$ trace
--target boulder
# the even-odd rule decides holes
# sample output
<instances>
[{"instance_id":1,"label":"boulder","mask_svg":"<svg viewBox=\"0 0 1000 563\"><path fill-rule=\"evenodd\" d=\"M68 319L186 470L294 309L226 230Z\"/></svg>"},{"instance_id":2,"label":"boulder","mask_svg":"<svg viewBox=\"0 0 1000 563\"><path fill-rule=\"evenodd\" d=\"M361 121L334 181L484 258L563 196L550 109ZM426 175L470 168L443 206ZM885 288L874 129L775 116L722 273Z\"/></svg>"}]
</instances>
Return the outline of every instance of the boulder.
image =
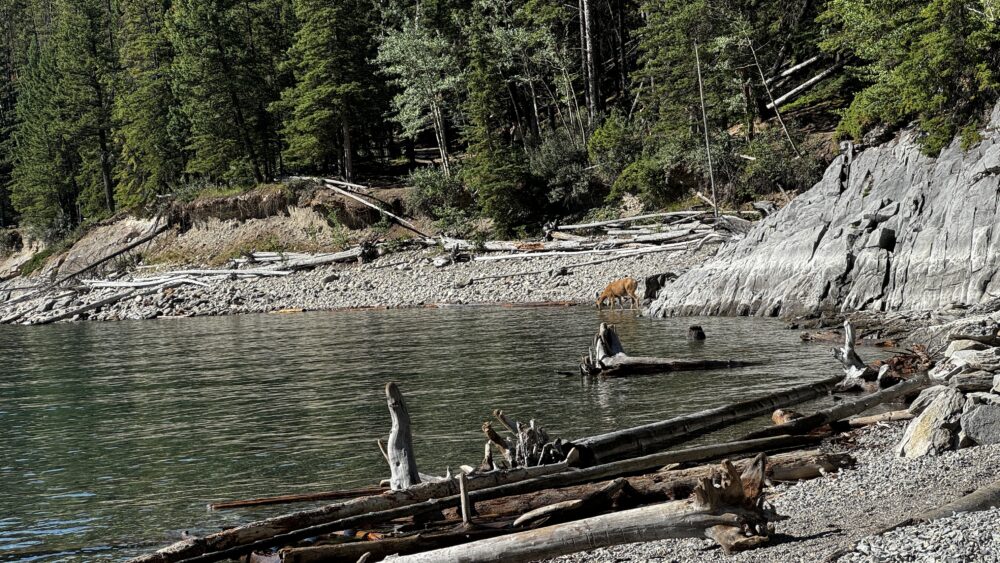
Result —
<instances>
[{"instance_id":1,"label":"boulder","mask_svg":"<svg viewBox=\"0 0 1000 563\"><path fill-rule=\"evenodd\" d=\"M920 457L927 455L937 455L944 451L954 448L957 444L957 435L960 425L960 419L965 402L964 394L954 389L948 388L941 391L919 416L910 422L896 450L898 456L907 458Z\"/></svg>"},{"instance_id":2,"label":"boulder","mask_svg":"<svg viewBox=\"0 0 1000 563\"><path fill-rule=\"evenodd\" d=\"M944 385L936 385L924 389L908 407L909 412L915 415L919 415L943 392L947 391L949 388Z\"/></svg>"},{"instance_id":3,"label":"boulder","mask_svg":"<svg viewBox=\"0 0 1000 563\"><path fill-rule=\"evenodd\" d=\"M979 406L961 416L961 427L967 437L977 444L983 445L1000 443L1000 405L991 404Z\"/></svg>"},{"instance_id":4,"label":"boulder","mask_svg":"<svg viewBox=\"0 0 1000 563\"><path fill-rule=\"evenodd\" d=\"M1000 348L992 347L983 350L967 349L954 352L950 358L951 363L958 365L963 365L975 370L983 370L991 372L1000 372Z\"/></svg>"},{"instance_id":5,"label":"boulder","mask_svg":"<svg viewBox=\"0 0 1000 563\"><path fill-rule=\"evenodd\" d=\"M962 340L955 340L950 342L944 353L945 357L951 358L955 352L967 350L984 350L987 346L979 341L964 339Z\"/></svg>"},{"instance_id":6,"label":"boulder","mask_svg":"<svg viewBox=\"0 0 1000 563\"><path fill-rule=\"evenodd\" d=\"M993 386L994 377L993 373L980 370L960 373L950 378L948 382L949 386L957 389L965 393L976 392L987 392L991 390Z\"/></svg>"},{"instance_id":7,"label":"boulder","mask_svg":"<svg viewBox=\"0 0 1000 563\"><path fill-rule=\"evenodd\" d=\"M963 409L963 413L967 413L976 408L983 405L991 405L1000 406L1000 395L988 392L973 392L966 394L966 401Z\"/></svg>"}]
</instances>

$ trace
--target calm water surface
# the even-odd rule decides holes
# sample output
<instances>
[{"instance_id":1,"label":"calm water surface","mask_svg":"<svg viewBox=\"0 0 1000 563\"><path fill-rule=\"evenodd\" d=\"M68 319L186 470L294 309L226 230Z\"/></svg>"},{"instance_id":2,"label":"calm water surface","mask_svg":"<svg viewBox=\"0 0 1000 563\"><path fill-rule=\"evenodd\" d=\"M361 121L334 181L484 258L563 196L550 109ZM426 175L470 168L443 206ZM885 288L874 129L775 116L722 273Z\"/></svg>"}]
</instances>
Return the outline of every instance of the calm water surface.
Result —
<instances>
[{"instance_id":1,"label":"calm water surface","mask_svg":"<svg viewBox=\"0 0 1000 563\"><path fill-rule=\"evenodd\" d=\"M832 375L837 368L825 346L804 344L778 321L762 319L651 320L579 307L547 309L455 309L341 312L21 327L0 326L0 561L119 560L178 539L183 530L202 533L288 510L284 507L250 511L207 512L207 501L368 486L389 475L375 441L388 433L390 423L382 391L386 381L399 381L413 419L417 460L422 472L443 474L446 465L477 464L482 455L481 423L498 407L521 419L536 418L554 436L574 438L669 417ZM626 349L631 354L766 360L766 366L591 382L558 373L575 370L601 320L617 323ZM710 337L706 343L689 343L684 336L690 323L700 322Z\"/></svg>"}]
</instances>

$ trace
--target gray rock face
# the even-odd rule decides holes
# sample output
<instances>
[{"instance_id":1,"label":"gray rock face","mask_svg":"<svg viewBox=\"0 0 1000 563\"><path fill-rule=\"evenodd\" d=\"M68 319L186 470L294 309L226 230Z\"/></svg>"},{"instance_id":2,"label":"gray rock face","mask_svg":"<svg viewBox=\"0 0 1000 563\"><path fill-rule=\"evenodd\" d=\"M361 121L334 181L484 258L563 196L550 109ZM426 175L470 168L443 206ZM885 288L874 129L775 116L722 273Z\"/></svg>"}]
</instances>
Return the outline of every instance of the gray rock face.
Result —
<instances>
[{"instance_id":1,"label":"gray rock face","mask_svg":"<svg viewBox=\"0 0 1000 563\"><path fill-rule=\"evenodd\" d=\"M955 340L950 342L944 353L945 357L952 357L957 352L968 350L982 350L986 348L986 345L980 342L973 340L968 340L965 339L961 340Z\"/></svg>"},{"instance_id":2,"label":"gray rock face","mask_svg":"<svg viewBox=\"0 0 1000 563\"><path fill-rule=\"evenodd\" d=\"M942 391L919 416L910 422L896 450L898 456L908 458L939 454L956 446L961 414L965 403L965 395L954 389L949 388Z\"/></svg>"},{"instance_id":3,"label":"gray rock face","mask_svg":"<svg viewBox=\"0 0 1000 563\"><path fill-rule=\"evenodd\" d=\"M976 304L1000 293L1000 209L1000 176L995 171L1000 164L1000 105L980 144L963 152L956 141L936 158L923 155L910 132L888 143L856 154L838 156L818 184L792 201L787 207L757 223L744 239L725 244L713 260L681 276L648 309L653 316L705 314L795 316L825 311L886 310L932 310L956 302ZM974 340L994 341L997 332L983 326L986 330Z\"/></svg>"},{"instance_id":4,"label":"gray rock face","mask_svg":"<svg viewBox=\"0 0 1000 563\"><path fill-rule=\"evenodd\" d=\"M961 420L961 427L968 438L981 445L1000 443L1000 406L994 405L982 405L962 415Z\"/></svg>"},{"instance_id":5,"label":"gray rock face","mask_svg":"<svg viewBox=\"0 0 1000 563\"><path fill-rule=\"evenodd\" d=\"M943 392L948 391L948 387L944 385L936 385L925 389L924 389L908 407L909 412L915 415L919 415Z\"/></svg>"}]
</instances>

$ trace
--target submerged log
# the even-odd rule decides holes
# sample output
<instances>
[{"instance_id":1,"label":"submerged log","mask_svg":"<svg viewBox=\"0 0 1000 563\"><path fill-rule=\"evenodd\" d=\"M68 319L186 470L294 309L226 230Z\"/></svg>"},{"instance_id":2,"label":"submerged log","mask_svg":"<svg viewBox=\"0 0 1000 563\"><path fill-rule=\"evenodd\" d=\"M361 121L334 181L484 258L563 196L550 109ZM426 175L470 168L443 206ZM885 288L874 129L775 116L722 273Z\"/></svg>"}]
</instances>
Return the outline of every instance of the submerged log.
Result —
<instances>
[{"instance_id":1,"label":"submerged log","mask_svg":"<svg viewBox=\"0 0 1000 563\"><path fill-rule=\"evenodd\" d=\"M677 501L608 514L454 547L396 558L399 563L413 563L447 561L459 563L502 562L514 563L549 558L576 552L626 543L676 538L709 536L720 544L726 553L751 548L766 542L769 523L781 519L773 511L764 506L761 497L764 481L764 457L760 457L741 477L731 462L723 462L721 469L710 479L702 479L691 500Z\"/></svg>"},{"instance_id":2,"label":"submerged log","mask_svg":"<svg viewBox=\"0 0 1000 563\"><path fill-rule=\"evenodd\" d=\"M369 487L351 490L282 495L242 500L226 501L208 504L207 508L209 511L261 506L330 500L349 499L381 494L385 489L374 487Z\"/></svg>"},{"instance_id":3,"label":"submerged log","mask_svg":"<svg viewBox=\"0 0 1000 563\"><path fill-rule=\"evenodd\" d=\"M626 354L614 326L603 322L594 338L592 347L580 367L581 373L590 376L597 375L611 377L668 372L735 368L748 366L756 363L731 360L685 360L654 357L630 356Z\"/></svg>"},{"instance_id":4,"label":"submerged log","mask_svg":"<svg viewBox=\"0 0 1000 563\"><path fill-rule=\"evenodd\" d=\"M603 463L613 460L626 458L661 450L668 446L703 435L710 431L770 413L776 409L790 406L814 399L829 392L841 378L837 376L794 387L764 396L681 416L658 422L572 441L574 445L580 448L585 461L592 463Z\"/></svg>"},{"instance_id":5,"label":"submerged log","mask_svg":"<svg viewBox=\"0 0 1000 563\"><path fill-rule=\"evenodd\" d=\"M785 423L766 428L747 434L743 439L755 439L769 436L805 434L825 425L838 422L853 415L859 414L877 405L895 400L920 390L929 385L927 377L916 377L896 385L868 395L854 401L844 401L832 407L818 411L810 415Z\"/></svg>"}]
</instances>

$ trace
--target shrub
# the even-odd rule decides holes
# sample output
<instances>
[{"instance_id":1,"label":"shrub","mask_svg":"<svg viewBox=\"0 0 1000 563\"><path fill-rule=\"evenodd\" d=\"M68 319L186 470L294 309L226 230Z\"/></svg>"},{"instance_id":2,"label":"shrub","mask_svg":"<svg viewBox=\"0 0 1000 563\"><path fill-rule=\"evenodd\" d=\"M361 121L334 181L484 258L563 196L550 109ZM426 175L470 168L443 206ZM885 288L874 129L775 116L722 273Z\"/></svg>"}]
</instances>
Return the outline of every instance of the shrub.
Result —
<instances>
[{"instance_id":1,"label":"shrub","mask_svg":"<svg viewBox=\"0 0 1000 563\"><path fill-rule=\"evenodd\" d=\"M597 186L592 181L587 152L564 129L544 132L538 144L529 151L529 171L535 182L545 187L547 201L566 213L590 206L599 201Z\"/></svg>"},{"instance_id":2,"label":"shrub","mask_svg":"<svg viewBox=\"0 0 1000 563\"><path fill-rule=\"evenodd\" d=\"M641 139L630 126L626 119L619 111L615 110L593 133L588 142L588 152L590 160L594 166L594 174L596 178L608 186L612 186L626 168L641 155L642 147Z\"/></svg>"}]
</instances>

